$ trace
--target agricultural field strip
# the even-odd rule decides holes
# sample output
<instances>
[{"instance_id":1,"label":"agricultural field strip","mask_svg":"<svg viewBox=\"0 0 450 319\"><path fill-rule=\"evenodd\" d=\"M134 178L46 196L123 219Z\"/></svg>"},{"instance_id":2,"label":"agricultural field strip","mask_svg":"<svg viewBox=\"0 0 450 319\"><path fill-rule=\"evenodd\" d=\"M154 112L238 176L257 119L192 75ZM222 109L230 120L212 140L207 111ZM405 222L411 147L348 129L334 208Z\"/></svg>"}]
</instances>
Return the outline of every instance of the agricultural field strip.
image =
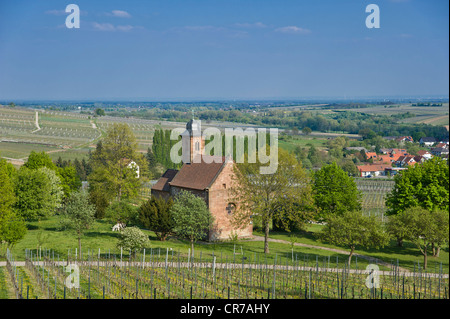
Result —
<instances>
[{"instance_id":1,"label":"agricultural field strip","mask_svg":"<svg viewBox=\"0 0 450 319\"><path fill-rule=\"evenodd\" d=\"M129 267L152 268L166 268L166 266L172 268L180 267L181 268L188 268L195 267L225 269L226 267L238 269L244 268L245 269L256 269L262 266L259 264L223 263L214 263L208 262L196 263L198 262L190 263L186 262L176 263L176 264L170 261L166 263L162 262L112 262L96 261L88 262L84 261L79 264L85 266L98 267ZM302 271L335 272L339 274L343 270L339 268L329 268L305 266L275 265L277 270L288 270L295 271L298 267ZM426 273L426 276L432 278L437 278L440 276L445 279L449 278L449 274L430 273ZM377 274L384 276L398 276L399 272L385 271L380 270ZM415 273L411 271L407 272L400 272L401 275L407 277L417 277L425 275L423 274ZM66 266L69 264L78 264L78 262L74 261L67 263L67 261L53 262L53 264L57 266ZM363 270L351 269L346 271L352 274L362 274L367 273ZM26 262L15 261L14 263L16 267L25 267ZM34 261L33 264L40 267L46 264L44 261ZM263 266L268 269L274 269L274 264L268 264ZM0 267L6 267L6 262L0 262Z\"/></svg>"}]
</instances>

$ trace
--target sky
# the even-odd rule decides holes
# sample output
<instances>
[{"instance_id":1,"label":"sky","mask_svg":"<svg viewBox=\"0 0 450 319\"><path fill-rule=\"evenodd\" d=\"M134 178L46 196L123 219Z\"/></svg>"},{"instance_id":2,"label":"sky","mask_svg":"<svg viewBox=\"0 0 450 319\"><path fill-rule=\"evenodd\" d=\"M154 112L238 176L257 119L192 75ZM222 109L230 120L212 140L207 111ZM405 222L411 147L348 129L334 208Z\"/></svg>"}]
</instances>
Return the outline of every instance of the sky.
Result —
<instances>
[{"instance_id":1,"label":"sky","mask_svg":"<svg viewBox=\"0 0 450 319\"><path fill-rule=\"evenodd\" d=\"M143 100L286 99L418 96L449 96L449 1L443 0L166 0L112 0L104 1L82 0L0 0L0 100ZM67 28L65 7L72 2L80 8L80 28ZM366 28L366 5L377 4L380 10L380 28Z\"/></svg>"}]
</instances>

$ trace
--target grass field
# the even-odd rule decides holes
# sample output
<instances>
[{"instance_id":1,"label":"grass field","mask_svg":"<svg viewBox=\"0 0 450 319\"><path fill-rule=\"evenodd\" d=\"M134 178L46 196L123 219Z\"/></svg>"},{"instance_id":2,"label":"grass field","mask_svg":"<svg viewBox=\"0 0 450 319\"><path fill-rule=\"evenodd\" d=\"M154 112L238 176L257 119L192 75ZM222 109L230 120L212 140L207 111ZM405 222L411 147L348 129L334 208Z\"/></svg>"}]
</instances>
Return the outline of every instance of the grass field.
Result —
<instances>
[{"instance_id":1,"label":"grass field","mask_svg":"<svg viewBox=\"0 0 450 319\"><path fill-rule=\"evenodd\" d=\"M416 263L421 260L417 250L408 243L402 248L397 248L394 243L382 250L360 250L356 252L390 261L393 266L387 267L379 264L382 273L379 277L380 287L375 290L367 288L367 267L369 262L362 258L354 257L349 269L345 255L319 249L313 249L278 243L270 243L271 253L265 256L262 252L263 242L247 241L212 243L198 242L191 253L187 242L171 238L165 242L158 242L153 233L146 231L152 242L143 250L131 254L116 248L118 234L110 230L111 223L99 220L84 236L82 254L75 250L76 240L72 234L58 230L57 217L37 223L31 223L27 238L14 248L10 268L0 266L0 298L14 298L18 295L26 299L164 299L168 298L185 299L239 299L243 298L270 299L277 298L288 299L448 299L448 278L432 276L428 273L448 274L448 248L442 251L439 259L431 259L426 273ZM68 275L63 265L76 261L80 271L80 289L66 289L65 280ZM320 231L321 225L310 225L307 232L296 232L297 242L318 244L314 234ZM291 240L290 233L272 232L271 238ZM18 260L26 260L25 266L15 266ZM407 273L402 269L406 266L412 271ZM323 243L323 247L335 247ZM36 246L37 239L42 246Z\"/></svg>"},{"instance_id":2,"label":"grass field","mask_svg":"<svg viewBox=\"0 0 450 319\"><path fill-rule=\"evenodd\" d=\"M329 250L334 249L347 251L346 247L339 247L331 244L318 241L316 235L323 226L310 223L306 231L289 233L285 232L271 232L270 238L283 240L287 243L270 242L270 253L266 258L271 262L278 256L288 257L297 254L300 258L309 260L312 266L317 258L329 258L340 265L348 260L347 254ZM51 249L61 256L66 256L69 249L74 251L78 243L74 233L60 230L58 215L49 219L27 224L29 229L24 239L14 247L13 252L18 260L25 260L25 249L37 249L41 247ZM417 262L423 264L423 257L418 249L406 241L402 248L396 246L396 242L392 241L389 246L380 250L359 248L355 253L370 257L376 258L387 263L394 264L398 261L401 267L413 270ZM100 248L104 251L108 250L117 252L118 233L111 230L112 224L104 220L97 220L85 234L82 240L83 251L96 251ZM197 242L194 250L200 250L209 255L214 251L226 254L241 253L255 255L253 254L263 255L263 241L241 240L237 242L226 241L222 242ZM171 237L165 243L157 240L156 235L151 231L142 230L150 237L150 244L148 248L164 250L168 248L185 253L189 250L190 245L188 241ZM432 271L442 263L443 271L448 274L449 264L449 258L448 247L441 250L440 258L429 257L429 264ZM358 268L363 269L368 265L369 261L361 258L357 259L353 258L353 268L358 262ZM290 244L293 242L317 246L319 247L304 247ZM256 228L254 235L263 236L262 232Z\"/></svg>"}]
</instances>

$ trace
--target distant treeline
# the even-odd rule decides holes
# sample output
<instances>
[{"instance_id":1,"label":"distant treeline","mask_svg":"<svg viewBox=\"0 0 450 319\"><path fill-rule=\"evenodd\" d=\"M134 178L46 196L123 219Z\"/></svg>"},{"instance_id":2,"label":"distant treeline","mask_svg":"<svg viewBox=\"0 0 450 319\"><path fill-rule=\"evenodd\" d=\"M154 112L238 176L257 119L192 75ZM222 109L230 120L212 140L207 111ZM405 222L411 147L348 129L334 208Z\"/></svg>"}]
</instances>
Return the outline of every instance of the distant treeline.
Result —
<instances>
[{"instance_id":1,"label":"distant treeline","mask_svg":"<svg viewBox=\"0 0 450 319\"><path fill-rule=\"evenodd\" d=\"M441 103L413 103L412 106L414 107L418 106L416 107L440 107L444 105Z\"/></svg>"}]
</instances>

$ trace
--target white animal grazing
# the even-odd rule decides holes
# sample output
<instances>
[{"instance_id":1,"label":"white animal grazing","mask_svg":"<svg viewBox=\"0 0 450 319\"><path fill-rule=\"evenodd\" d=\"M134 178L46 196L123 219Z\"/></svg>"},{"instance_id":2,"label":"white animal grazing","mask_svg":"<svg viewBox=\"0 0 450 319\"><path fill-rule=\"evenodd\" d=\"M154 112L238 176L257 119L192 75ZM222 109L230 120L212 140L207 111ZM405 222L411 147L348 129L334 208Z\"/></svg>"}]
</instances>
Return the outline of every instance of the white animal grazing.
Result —
<instances>
[{"instance_id":1,"label":"white animal grazing","mask_svg":"<svg viewBox=\"0 0 450 319\"><path fill-rule=\"evenodd\" d=\"M118 231L122 230L127 226L123 223L118 223L112 227L112 231Z\"/></svg>"}]
</instances>

